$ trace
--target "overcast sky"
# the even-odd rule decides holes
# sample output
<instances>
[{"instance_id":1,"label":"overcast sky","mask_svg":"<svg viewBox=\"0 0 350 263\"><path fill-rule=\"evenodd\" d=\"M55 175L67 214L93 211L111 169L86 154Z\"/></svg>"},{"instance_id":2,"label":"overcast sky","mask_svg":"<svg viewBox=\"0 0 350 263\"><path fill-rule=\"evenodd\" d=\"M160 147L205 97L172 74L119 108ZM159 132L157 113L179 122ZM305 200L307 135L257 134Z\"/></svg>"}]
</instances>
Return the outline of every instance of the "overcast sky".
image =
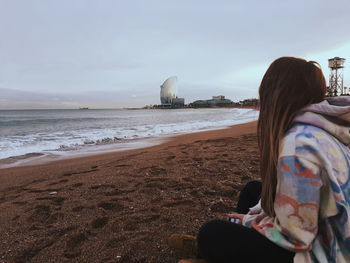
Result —
<instances>
[{"instance_id":1,"label":"overcast sky","mask_svg":"<svg viewBox=\"0 0 350 263\"><path fill-rule=\"evenodd\" d=\"M185 97L186 103L198 99L206 99L214 95L223 95L235 101L246 98L256 97L261 78L271 62L281 56L295 56L319 61L328 80L327 59L336 56L347 58L344 73L345 86L350 86L350 0L344 0L273 0L215 0L139 0L97 0L93 1L85 0L0 0L0 108L72 108L87 106L92 108L119 107L134 107L160 103L159 96L160 86L166 78L174 75L178 76L178 97Z\"/></svg>"}]
</instances>

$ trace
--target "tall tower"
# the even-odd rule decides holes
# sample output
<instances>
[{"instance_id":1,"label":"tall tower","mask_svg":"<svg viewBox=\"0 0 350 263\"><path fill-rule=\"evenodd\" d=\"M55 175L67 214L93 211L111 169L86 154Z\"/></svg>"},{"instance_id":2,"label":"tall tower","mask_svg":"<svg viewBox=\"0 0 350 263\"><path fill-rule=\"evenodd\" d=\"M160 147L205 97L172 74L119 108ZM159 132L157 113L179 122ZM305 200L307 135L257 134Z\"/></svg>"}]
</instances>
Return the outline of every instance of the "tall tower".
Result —
<instances>
[{"instance_id":1,"label":"tall tower","mask_svg":"<svg viewBox=\"0 0 350 263\"><path fill-rule=\"evenodd\" d=\"M161 104L172 104L172 100L177 97L177 77L175 76L171 77L170 77L164 81L164 83L159 87L161 87L160 96Z\"/></svg>"},{"instance_id":2,"label":"tall tower","mask_svg":"<svg viewBox=\"0 0 350 263\"><path fill-rule=\"evenodd\" d=\"M343 71L345 59L343 58L337 57L333 57L335 58L328 59L328 65L331 71L330 70L329 82L329 86L327 89L327 96L332 97L340 95L344 95L346 93L344 88L343 85Z\"/></svg>"}]
</instances>

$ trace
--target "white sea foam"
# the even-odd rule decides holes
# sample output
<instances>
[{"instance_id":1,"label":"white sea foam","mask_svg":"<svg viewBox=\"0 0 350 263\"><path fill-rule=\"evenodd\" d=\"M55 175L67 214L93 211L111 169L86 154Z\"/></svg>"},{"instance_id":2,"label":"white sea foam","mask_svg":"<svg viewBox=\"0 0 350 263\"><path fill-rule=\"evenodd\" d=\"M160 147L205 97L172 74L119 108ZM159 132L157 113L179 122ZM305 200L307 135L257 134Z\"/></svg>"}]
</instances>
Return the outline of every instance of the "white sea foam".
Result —
<instances>
[{"instance_id":1,"label":"white sea foam","mask_svg":"<svg viewBox=\"0 0 350 263\"><path fill-rule=\"evenodd\" d=\"M17 119L13 127L8 128L8 117L4 131L5 135L0 134L0 159L32 153L41 153L63 155L81 154L83 152L96 152L122 149L126 147L142 147L141 141L148 138L160 138L176 134L188 133L221 128L236 124L252 121L258 119L258 111L247 109L185 109L187 110L169 111L138 111L108 112L108 114L99 112L93 116L84 116L71 121L73 117L59 118L53 113L49 113L55 116L55 121L49 118L43 113L40 114L45 116L38 121L38 117L30 119L30 117L24 118L27 123L24 125L21 121ZM15 135L10 134L16 129ZM45 126L42 122L48 122ZM58 120L61 125L57 125Z\"/></svg>"}]
</instances>

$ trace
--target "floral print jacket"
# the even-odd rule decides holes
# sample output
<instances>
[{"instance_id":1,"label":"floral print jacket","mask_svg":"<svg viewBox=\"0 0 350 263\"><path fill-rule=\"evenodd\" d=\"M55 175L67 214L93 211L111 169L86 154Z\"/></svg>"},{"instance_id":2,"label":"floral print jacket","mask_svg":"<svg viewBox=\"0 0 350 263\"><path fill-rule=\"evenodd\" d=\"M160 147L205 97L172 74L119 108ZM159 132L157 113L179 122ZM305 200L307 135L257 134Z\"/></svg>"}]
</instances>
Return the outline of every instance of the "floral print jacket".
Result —
<instances>
[{"instance_id":1,"label":"floral print jacket","mask_svg":"<svg viewBox=\"0 0 350 263\"><path fill-rule=\"evenodd\" d=\"M350 97L338 97L328 99L320 103L311 105L306 108L295 118L293 126L286 134L281 145L277 171L277 186L274 207L276 216L272 218L266 215L259 205L251 209L249 214L244 217L243 225L254 228L269 239L282 247L295 252L294 262L350 262L350 151L349 147L350 143Z\"/></svg>"}]
</instances>

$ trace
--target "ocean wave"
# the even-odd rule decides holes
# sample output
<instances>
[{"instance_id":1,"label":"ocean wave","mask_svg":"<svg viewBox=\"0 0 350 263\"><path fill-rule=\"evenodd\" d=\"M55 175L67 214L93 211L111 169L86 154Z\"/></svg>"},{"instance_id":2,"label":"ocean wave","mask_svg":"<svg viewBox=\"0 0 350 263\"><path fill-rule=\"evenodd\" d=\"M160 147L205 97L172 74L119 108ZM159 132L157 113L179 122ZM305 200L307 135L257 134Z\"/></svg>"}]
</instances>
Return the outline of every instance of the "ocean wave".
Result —
<instances>
[{"instance_id":1,"label":"ocean wave","mask_svg":"<svg viewBox=\"0 0 350 263\"><path fill-rule=\"evenodd\" d=\"M11 136L6 136L0 137L0 159L12 156L17 156L35 152L64 152L80 150L85 147L109 145L125 143L138 139L162 137L175 134L188 133L219 128L250 121L258 119L258 111L251 110L231 109L230 111L226 111L227 117L220 116L220 111L206 111L214 115L208 118L208 115L201 115L201 119L197 120L179 122L173 122L153 124L137 125L126 127L122 127L106 128L102 127L85 129L72 129L62 131L58 130L54 132L45 132L45 131L23 135ZM186 111L182 111L187 115L194 112ZM70 120L78 120L74 118ZM89 118L92 120L96 118Z\"/></svg>"},{"instance_id":2,"label":"ocean wave","mask_svg":"<svg viewBox=\"0 0 350 263\"><path fill-rule=\"evenodd\" d=\"M6 127L13 126L25 126L32 125L45 124L60 123L73 122L77 122L94 121L101 120L101 118L48 118L46 119L32 119L12 120L4 120L0 121L0 126Z\"/></svg>"}]
</instances>

